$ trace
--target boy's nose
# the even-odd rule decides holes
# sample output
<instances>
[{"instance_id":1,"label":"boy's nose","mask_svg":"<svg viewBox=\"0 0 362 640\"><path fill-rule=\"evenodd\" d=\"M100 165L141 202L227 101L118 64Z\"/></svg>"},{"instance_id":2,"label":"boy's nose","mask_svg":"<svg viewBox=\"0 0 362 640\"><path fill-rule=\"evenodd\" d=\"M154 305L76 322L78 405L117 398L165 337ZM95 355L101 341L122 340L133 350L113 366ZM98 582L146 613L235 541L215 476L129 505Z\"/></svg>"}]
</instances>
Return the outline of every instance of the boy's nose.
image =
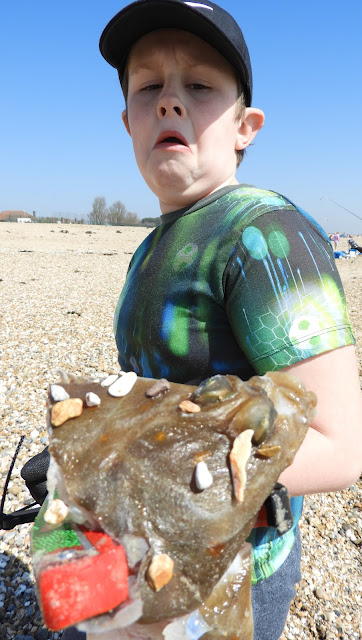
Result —
<instances>
[{"instance_id":1,"label":"boy's nose","mask_svg":"<svg viewBox=\"0 0 362 640\"><path fill-rule=\"evenodd\" d=\"M166 115L170 117L174 116L183 117L185 114L185 109L181 99L175 91L166 91L160 95L157 107L158 116L161 118L165 117Z\"/></svg>"},{"instance_id":2,"label":"boy's nose","mask_svg":"<svg viewBox=\"0 0 362 640\"><path fill-rule=\"evenodd\" d=\"M162 117L166 115L167 114L171 114L169 113L173 111L179 116L183 115L182 114L181 107L177 105L168 108L163 105L160 105L159 109L159 113Z\"/></svg>"}]
</instances>

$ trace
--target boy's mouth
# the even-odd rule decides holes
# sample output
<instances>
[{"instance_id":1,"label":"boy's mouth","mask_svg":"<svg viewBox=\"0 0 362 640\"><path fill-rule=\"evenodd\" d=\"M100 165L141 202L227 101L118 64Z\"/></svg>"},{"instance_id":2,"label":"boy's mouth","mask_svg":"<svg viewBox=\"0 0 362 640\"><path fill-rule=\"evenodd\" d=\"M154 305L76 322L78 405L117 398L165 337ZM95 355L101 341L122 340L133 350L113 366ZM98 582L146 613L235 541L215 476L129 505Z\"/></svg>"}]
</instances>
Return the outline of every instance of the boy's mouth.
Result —
<instances>
[{"instance_id":1,"label":"boy's mouth","mask_svg":"<svg viewBox=\"0 0 362 640\"><path fill-rule=\"evenodd\" d=\"M180 139L176 137L171 136L166 138L161 142L168 142L180 144L184 144Z\"/></svg>"},{"instance_id":2,"label":"boy's mouth","mask_svg":"<svg viewBox=\"0 0 362 640\"><path fill-rule=\"evenodd\" d=\"M171 131L165 131L160 134L157 139L154 148L173 148L181 146L184 147L188 147L188 143L179 132Z\"/></svg>"}]
</instances>

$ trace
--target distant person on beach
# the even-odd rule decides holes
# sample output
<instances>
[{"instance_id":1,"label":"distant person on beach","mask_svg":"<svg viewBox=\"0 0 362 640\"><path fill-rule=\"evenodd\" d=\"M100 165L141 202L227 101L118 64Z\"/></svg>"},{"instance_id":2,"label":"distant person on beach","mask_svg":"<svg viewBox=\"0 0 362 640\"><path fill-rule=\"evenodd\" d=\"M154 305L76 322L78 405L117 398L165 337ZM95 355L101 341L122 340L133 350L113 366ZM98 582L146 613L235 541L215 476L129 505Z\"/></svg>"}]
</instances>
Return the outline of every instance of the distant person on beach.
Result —
<instances>
[{"instance_id":1,"label":"distant person on beach","mask_svg":"<svg viewBox=\"0 0 362 640\"><path fill-rule=\"evenodd\" d=\"M334 249L337 250L340 239L340 235L339 232L336 232L332 237L334 244Z\"/></svg>"},{"instance_id":2,"label":"distant person on beach","mask_svg":"<svg viewBox=\"0 0 362 640\"><path fill-rule=\"evenodd\" d=\"M350 234L348 240L349 248L358 251L361 255L362 253L362 247L360 247L354 239L352 234Z\"/></svg>"}]
</instances>

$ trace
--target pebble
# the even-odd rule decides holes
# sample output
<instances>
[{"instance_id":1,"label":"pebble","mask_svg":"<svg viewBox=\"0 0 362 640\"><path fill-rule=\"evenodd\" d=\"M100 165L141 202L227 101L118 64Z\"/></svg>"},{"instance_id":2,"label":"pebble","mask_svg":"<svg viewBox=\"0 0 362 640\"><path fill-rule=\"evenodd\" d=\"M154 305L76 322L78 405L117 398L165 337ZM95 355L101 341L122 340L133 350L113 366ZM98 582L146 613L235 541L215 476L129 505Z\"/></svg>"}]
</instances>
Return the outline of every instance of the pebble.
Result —
<instances>
[{"instance_id":1,"label":"pebble","mask_svg":"<svg viewBox=\"0 0 362 640\"><path fill-rule=\"evenodd\" d=\"M159 554L153 556L150 564L148 568L146 576L148 582L155 591L159 591L171 580L173 573L174 566L174 562L172 558L166 554Z\"/></svg>"},{"instance_id":2,"label":"pebble","mask_svg":"<svg viewBox=\"0 0 362 640\"><path fill-rule=\"evenodd\" d=\"M51 411L51 423L53 427L58 427L62 425L70 419L80 416L83 410L83 401L79 398L70 398L65 400L58 402L52 406Z\"/></svg>"},{"instance_id":3,"label":"pebble","mask_svg":"<svg viewBox=\"0 0 362 640\"><path fill-rule=\"evenodd\" d=\"M0 493L13 455L21 435L26 436L15 464L11 482L21 491L8 496L5 503L5 512L21 508L30 496L20 475L21 468L30 457L41 451L48 443L45 413L49 385L60 379L57 370L65 370L71 375L103 380L109 372L118 371L117 355L112 325L114 310L131 256L139 244L150 233L147 229L122 227L122 235L117 234L113 227L98 227L97 234L85 235L85 229L94 231L94 227L72 225L70 234L57 233L59 227L55 225L23 225L0 223L0 272L2 304L7 313L0 324L0 339L2 358L0 377ZM354 519L361 518L362 498L362 484L359 480L350 489L332 494L307 496L300 527L303 544L302 557L302 580L297 589L282 637L283 640L360 639L360 562L361 524ZM36 599L29 550L29 535L32 524L24 524L11 531L0 531L0 592L1 596L0 613L0 640L13 640L26 637L30 640L60 640L62 632L51 632L44 628ZM359 313L362 296L362 257L351 261L337 261L348 301L357 311L351 315L355 333L360 371L362 376L362 325ZM313 593L318 586L328 593L329 600L318 599ZM122 247L114 262L101 254ZM357 538L356 543L346 536L343 524L347 524ZM32 605L35 611L30 617L20 618ZM22 583L27 587L17 598L15 592ZM44 287L44 277L57 295L49 295L49 287ZM75 308L82 312L81 316L66 313ZM36 429L39 435L33 440L30 434ZM341 615L327 616L338 609ZM20 253L25 247L34 253ZM333 528L328 529L327 522L333 522Z\"/></svg>"},{"instance_id":4,"label":"pebble","mask_svg":"<svg viewBox=\"0 0 362 640\"><path fill-rule=\"evenodd\" d=\"M192 414L193 413L197 413L201 411L201 407L195 403L191 401L186 399L186 400L181 401L179 405L179 409L183 412Z\"/></svg>"},{"instance_id":5,"label":"pebble","mask_svg":"<svg viewBox=\"0 0 362 640\"><path fill-rule=\"evenodd\" d=\"M85 397L86 405L89 407L99 406L101 403L101 401L98 395L93 392L88 392Z\"/></svg>"},{"instance_id":6,"label":"pebble","mask_svg":"<svg viewBox=\"0 0 362 640\"><path fill-rule=\"evenodd\" d=\"M196 485L199 490L204 490L212 486L213 482L213 478L207 466L206 462L202 461L196 465L195 472L195 481Z\"/></svg>"},{"instance_id":7,"label":"pebble","mask_svg":"<svg viewBox=\"0 0 362 640\"><path fill-rule=\"evenodd\" d=\"M161 393L163 393L169 390L170 388L170 384L168 380L164 378L161 378L161 379L155 382L151 387L147 389L146 394L147 397L155 397Z\"/></svg>"},{"instance_id":8,"label":"pebble","mask_svg":"<svg viewBox=\"0 0 362 640\"><path fill-rule=\"evenodd\" d=\"M14 594L16 598L20 598L19 597L26 589L26 585L22 584L17 588L17 589Z\"/></svg>"},{"instance_id":9,"label":"pebble","mask_svg":"<svg viewBox=\"0 0 362 640\"><path fill-rule=\"evenodd\" d=\"M64 521L68 514L69 510L66 504L62 500L58 499L54 499L49 506L44 515L44 520L49 524L59 524Z\"/></svg>"},{"instance_id":10,"label":"pebble","mask_svg":"<svg viewBox=\"0 0 362 640\"><path fill-rule=\"evenodd\" d=\"M328 600L328 596L326 592L323 588L319 587L318 586L315 590L315 596L320 600Z\"/></svg>"},{"instance_id":11,"label":"pebble","mask_svg":"<svg viewBox=\"0 0 362 640\"><path fill-rule=\"evenodd\" d=\"M128 394L132 389L137 379L137 374L134 372L127 372L116 380L112 385L108 387L108 392L110 396L117 397L122 397Z\"/></svg>"},{"instance_id":12,"label":"pebble","mask_svg":"<svg viewBox=\"0 0 362 640\"><path fill-rule=\"evenodd\" d=\"M50 384L50 396L53 401L56 402L62 401L70 398L70 397L67 391L61 386L56 384L52 384L51 386Z\"/></svg>"},{"instance_id":13,"label":"pebble","mask_svg":"<svg viewBox=\"0 0 362 640\"><path fill-rule=\"evenodd\" d=\"M108 387L112 385L118 378L118 376L117 374L113 374L108 376L103 380L102 379L101 386L104 387Z\"/></svg>"}]
</instances>

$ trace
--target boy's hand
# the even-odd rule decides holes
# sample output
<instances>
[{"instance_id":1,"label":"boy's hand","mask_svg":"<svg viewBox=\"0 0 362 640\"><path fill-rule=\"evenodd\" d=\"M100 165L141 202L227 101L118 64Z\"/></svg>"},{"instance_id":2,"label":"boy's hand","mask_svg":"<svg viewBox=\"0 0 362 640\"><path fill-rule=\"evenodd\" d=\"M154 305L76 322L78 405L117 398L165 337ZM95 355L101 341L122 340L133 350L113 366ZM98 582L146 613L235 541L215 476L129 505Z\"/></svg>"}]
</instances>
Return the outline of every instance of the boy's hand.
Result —
<instances>
[{"instance_id":1,"label":"boy's hand","mask_svg":"<svg viewBox=\"0 0 362 640\"><path fill-rule=\"evenodd\" d=\"M23 467L21 471L21 475L24 480L32 496L37 503L41 505L44 501L47 494L47 488L46 483L47 479L47 475L50 459L50 455L47 446L43 451L31 458Z\"/></svg>"}]
</instances>

